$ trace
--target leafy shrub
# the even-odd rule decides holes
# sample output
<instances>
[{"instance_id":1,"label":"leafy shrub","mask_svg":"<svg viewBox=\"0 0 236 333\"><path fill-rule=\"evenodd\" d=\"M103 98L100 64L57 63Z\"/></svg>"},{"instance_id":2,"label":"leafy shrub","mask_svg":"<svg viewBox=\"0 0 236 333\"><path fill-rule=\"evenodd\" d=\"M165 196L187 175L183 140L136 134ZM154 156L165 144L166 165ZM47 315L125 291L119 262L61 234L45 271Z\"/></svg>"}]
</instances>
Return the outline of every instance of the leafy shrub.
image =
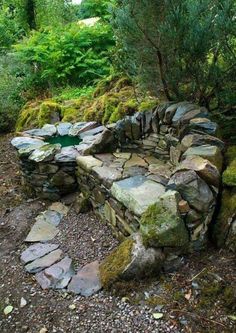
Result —
<instances>
[{"instance_id":1,"label":"leafy shrub","mask_svg":"<svg viewBox=\"0 0 236 333\"><path fill-rule=\"evenodd\" d=\"M104 24L97 24L94 26L86 26L82 24L75 23L62 27L54 28L50 30L48 29L41 32L33 32L29 38L24 39L24 41L16 46L17 52L24 63L29 64L33 67L37 75L38 79L48 87L57 86L61 86L70 84L79 86L90 85L96 80L108 74L110 70L109 52L114 43L110 27Z\"/></svg>"},{"instance_id":2,"label":"leafy shrub","mask_svg":"<svg viewBox=\"0 0 236 333\"><path fill-rule=\"evenodd\" d=\"M78 13L77 14L80 19L84 19L94 17L108 18L110 14L109 8L112 1L110 0L82 0L82 1L78 9Z\"/></svg>"}]
</instances>

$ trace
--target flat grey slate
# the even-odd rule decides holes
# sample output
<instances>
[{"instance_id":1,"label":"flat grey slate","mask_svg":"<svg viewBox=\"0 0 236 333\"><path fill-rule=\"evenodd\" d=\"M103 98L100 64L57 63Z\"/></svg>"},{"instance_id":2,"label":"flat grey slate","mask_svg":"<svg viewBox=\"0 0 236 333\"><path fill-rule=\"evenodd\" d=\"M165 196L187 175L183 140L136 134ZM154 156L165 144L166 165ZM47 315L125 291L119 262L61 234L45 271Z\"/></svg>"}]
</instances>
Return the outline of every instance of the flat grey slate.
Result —
<instances>
[{"instance_id":1,"label":"flat grey slate","mask_svg":"<svg viewBox=\"0 0 236 333\"><path fill-rule=\"evenodd\" d=\"M27 264L27 263L35 260L57 249L60 246L57 244L48 244L36 243L38 244L34 244L27 248L21 255L21 261L24 263L22 264Z\"/></svg>"},{"instance_id":2,"label":"flat grey slate","mask_svg":"<svg viewBox=\"0 0 236 333\"><path fill-rule=\"evenodd\" d=\"M143 176L135 176L116 182L114 182L111 188L111 192L114 197L119 201L125 205L129 210L140 216L141 214L145 212L148 207L158 201L159 197L165 193L165 186L159 183L153 182L155 181L150 180Z\"/></svg>"},{"instance_id":3,"label":"flat grey slate","mask_svg":"<svg viewBox=\"0 0 236 333\"><path fill-rule=\"evenodd\" d=\"M75 273L74 269L73 268L72 261L69 257L65 257L65 258L41 272L37 273L35 277L38 282L42 288L43 289L47 289L51 288L56 289L61 289L66 288L66 287L71 279L71 278Z\"/></svg>"},{"instance_id":4,"label":"flat grey slate","mask_svg":"<svg viewBox=\"0 0 236 333\"><path fill-rule=\"evenodd\" d=\"M92 295L99 291L102 287L99 274L99 265L98 261L95 261L85 266L80 270L78 272L75 276L73 276L71 281L68 286L68 291L72 292L76 294L80 294L87 297Z\"/></svg>"},{"instance_id":5,"label":"flat grey slate","mask_svg":"<svg viewBox=\"0 0 236 333\"><path fill-rule=\"evenodd\" d=\"M63 253L60 249L56 249L58 250L53 251L46 255L42 257L37 259L30 263L25 266L26 271L30 273L35 273L40 271L52 265L58 261L62 258Z\"/></svg>"},{"instance_id":6,"label":"flat grey slate","mask_svg":"<svg viewBox=\"0 0 236 333\"><path fill-rule=\"evenodd\" d=\"M41 218L40 217L32 227L28 235L25 240L25 242L46 242L51 240L58 234L59 230L52 224L48 222L45 219Z\"/></svg>"}]
</instances>

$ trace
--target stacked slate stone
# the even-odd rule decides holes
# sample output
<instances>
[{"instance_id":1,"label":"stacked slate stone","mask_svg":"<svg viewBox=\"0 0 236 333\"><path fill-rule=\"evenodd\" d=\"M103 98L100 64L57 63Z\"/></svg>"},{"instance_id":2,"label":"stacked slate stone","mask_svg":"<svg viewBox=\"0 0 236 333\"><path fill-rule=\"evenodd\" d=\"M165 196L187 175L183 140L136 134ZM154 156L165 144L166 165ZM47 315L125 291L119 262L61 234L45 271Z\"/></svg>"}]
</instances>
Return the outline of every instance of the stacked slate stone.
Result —
<instances>
[{"instance_id":1,"label":"stacked slate stone","mask_svg":"<svg viewBox=\"0 0 236 333\"><path fill-rule=\"evenodd\" d=\"M136 114L106 127L93 123L76 123L71 128L68 134L80 136L83 140L78 146L72 147L76 152L73 158L78 164L76 175L78 185L84 200L88 198L99 216L110 225L115 235L121 239L128 237L118 248L101 266L101 272L103 284L108 284L116 278L127 278L141 275L163 265L163 260L169 268L174 266L183 253L204 248L207 244L209 225L214 214L221 181L224 143L216 137L217 125L209 119L207 110L189 102L182 102L178 104L168 103L161 105L156 109ZM33 162L40 164L39 152L44 146L37 149L33 148L30 156L26 158L25 163ZM48 163L47 156L54 156L50 163L58 165L56 158L60 148L56 145L47 148L50 152L43 161ZM113 266L118 257L124 259L122 267L116 271ZM109 276L108 272L117 272L116 276Z\"/></svg>"},{"instance_id":2,"label":"stacked slate stone","mask_svg":"<svg viewBox=\"0 0 236 333\"><path fill-rule=\"evenodd\" d=\"M54 201L59 199L63 195L76 191L78 186L76 178L76 157L80 154L86 152L93 152L90 148L91 144L101 146L99 142L100 136L104 133L107 139L111 132L108 130L104 131L105 128L94 122L85 123L84 121L73 125L70 123L59 123L57 126L48 124L41 129L34 129L23 132L21 137L14 138L11 143L17 149L22 172L22 183L38 196L42 198ZM81 137L82 141L80 145L71 146L62 148L60 144L51 144L47 143L47 139L59 136L62 137L67 135L73 137Z\"/></svg>"}]
</instances>

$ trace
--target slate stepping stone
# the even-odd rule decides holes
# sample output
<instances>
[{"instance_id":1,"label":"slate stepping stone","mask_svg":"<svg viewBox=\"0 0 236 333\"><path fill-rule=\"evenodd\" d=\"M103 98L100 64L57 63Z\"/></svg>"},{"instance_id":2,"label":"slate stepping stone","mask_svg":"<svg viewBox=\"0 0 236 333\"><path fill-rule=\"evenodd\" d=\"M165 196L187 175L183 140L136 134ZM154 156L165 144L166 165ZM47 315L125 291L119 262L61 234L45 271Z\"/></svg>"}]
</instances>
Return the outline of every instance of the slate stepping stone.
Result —
<instances>
[{"instance_id":1,"label":"slate stepping stone","mask_svg":"<svg viewBox=\"0 0 236 333\"><path fill-rule=\"evenodd\" d=\"M26 271L30 273L35 273L39 272L48 267L49 267L57 262L62 258L63 252L59 249L56 250L42 257L37 259L30 263L25 266Z\"/></svg>"},{"instance_id":2,"label":"slate stepping stone","mask_svg":"<svg viewBox=\"0 0 236 333\"><path fill-rule=\"evenodd\" d=\"M46 242L51 240L57 235L59 231L56 227L56 226L51 223L47 222L42 216L39 216L36 221L36 222L31 229L31 230L26 239L25 238L25 242Z\"/></svg>"},{"instance_id":3,"label":"slate stepping stone","mask_svg":"<svg viewBox=\"0 0 236 333\"><path fill-rule=\"evenodd\" d=\"M40 243L32 245L25 250L21 255L21 262L22 260L23 264L27 264L27 263L35 260L46 255L47 254L57 249L60 246L57 244L45 244Z\"/></svg>"},{"instance_id":4,"label":"slate stepping stone","mask_svg":"<svg viewBox=\"0 0 236 333\"><path fill-rule=\"evenodd\" d=\"M49 223L53 224L54 226L58 226L60 223L62 219L63 215L58 212L52 210L48 210L42 213L42 217Z\"/></svg>"},{"instance_id":5,"label":"slate stepping stone","mask_svg":"<svg viewBox=\"0 0 236 333\"><path fill-rule=\"evenodd\" d=\"M73 276L71 281L68 286L68 291L72 292L76 294L80 294L83 296L87 297L92 295L99 291L102 287L100 279L99 270L99 265L98 261L95 261L85 266L80 270L78 272L75 276Z\"/></svg>"},{"instance_id":6,"label":"slate stepping stone","mask_svg":"<svg viewBox=\"0 0 236 333\"><path fill-rule=\"evenodd\" d=\"M44 141L40 140L40 139L25 137L17 137L13 139L12 139L11 143L15 148L19 150L20 149L24 149L35 146L34 147L36 148L44 145L45 144Z\"/></svg>"},{"instance_id":7,"label":"slate stepping stone","mask_svg":"<svg viewBox=\"0 0 236 333\"><path fill-rule=\"evenodd\" d=\"M71 279L71 278L75 273L74 269L73 268L72 261L69 257L65 257L65 258L41 272L37 273L35 277L42 289L47 289L51 288L56 289L61 289L66 288L66 287Z\"/></svg>"}]
</instances>

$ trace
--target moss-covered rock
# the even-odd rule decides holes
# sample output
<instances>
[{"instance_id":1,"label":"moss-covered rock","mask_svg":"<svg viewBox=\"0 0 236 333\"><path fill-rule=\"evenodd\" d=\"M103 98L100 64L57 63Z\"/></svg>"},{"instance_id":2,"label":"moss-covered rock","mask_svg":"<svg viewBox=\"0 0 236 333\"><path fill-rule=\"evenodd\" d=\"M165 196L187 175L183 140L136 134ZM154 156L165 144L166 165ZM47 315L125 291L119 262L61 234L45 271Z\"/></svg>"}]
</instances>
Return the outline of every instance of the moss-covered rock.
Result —
<instances>
[{"instance_id":1,"label":"moss-covered rock","mask_svg":"<svg viewBox=\"0 0 236 333\"><path fill-rule=\"evenodd\" d=\"M131 261L132 255L132 251L134 243L133 239L126 239L125 241L118 246L118 248L113 251L104 261L100 266L100 276L102 284L104 288L108 288L114 282L122 278L122 274Z\"/></svg>"},{"instance_id":2,"label":"moss-covered rock","mask_svg":"<svg viewBox=\"0 0 236 333\"><path fill-rule=\"evenodd\" d=\"M113 253L108 256L100 266L100 275L103 287L106 288L110 288L115 282L125 280L125 281L132 280L140 279L152 276L157 274L160 270L164 259L164 255L161 249L157 249L151 248L146 249L143 243L142 237L140 233L136 233L129 238L123 241Z\"/></svg>"},{"instance_id":3,"label":"moss-covered rock","mask_svg":"<svg viewBox=\"0 0 236 333\"><path fill-rule=\"evenodd\" d=\"M58 103L51 101L45 101L40 105L40 109L38 115L38 124L40 128L46 124L53 124L59 122L61 117L61 107Z\"/></svg>"},{"instance_id":4,"label":"moss-covered rock","mask_svg":"<svg viewBox=\"0 0 236 333\"><path fill-rule=\"evenodd\" d=\"M219 214L217 218L215 226L213 228L213 238L218 247L222 247L225 245L234 251L236 251L236 229L234 234L232 229L233 225L233 221L236 220L236 190L231 189L225 189L222 195L221 206Z\"/></svg>"},{"instance_id":5,"label":"moss-covered rock","mask_svg":"<svg viewBox=\"0 0 236 333\"><path fill-rule=\"evenodd\" d=\"M159 247L181 247L186 245L189 240L189 236L187 230L183 221L177 214L173 214L170 210L166 208L161 206L159 202L155 204L150 206L145 213L141 216L140 230L143 237L144 243L146 246Z\"/></svg>"}]
</instances>

